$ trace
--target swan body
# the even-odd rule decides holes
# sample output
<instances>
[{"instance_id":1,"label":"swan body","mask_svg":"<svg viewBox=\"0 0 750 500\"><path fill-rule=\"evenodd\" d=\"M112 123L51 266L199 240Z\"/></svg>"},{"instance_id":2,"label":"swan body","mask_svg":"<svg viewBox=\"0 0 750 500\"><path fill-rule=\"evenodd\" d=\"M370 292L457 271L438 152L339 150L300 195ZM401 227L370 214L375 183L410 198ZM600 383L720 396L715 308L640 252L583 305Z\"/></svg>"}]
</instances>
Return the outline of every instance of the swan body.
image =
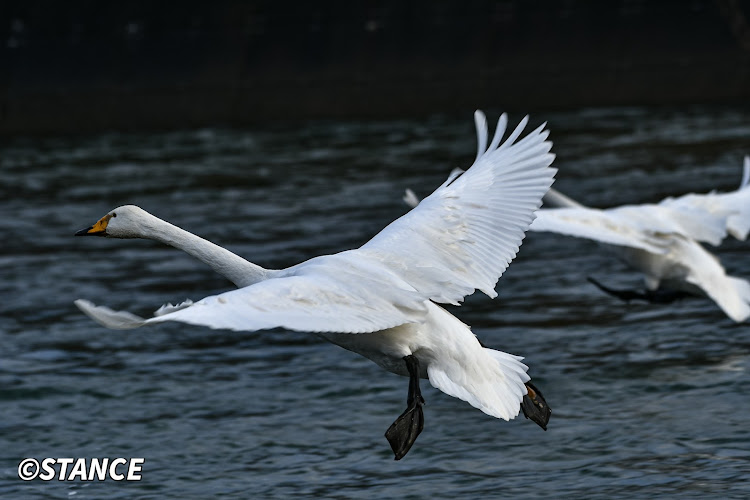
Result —
<instances>
[{"instance_id":1,"label":"swan body","mask_svg":"<svg viewBox=\"0 0 750 500\"><path fill-rule=\"evenodd\" d=\"M222 248L162 220L135 206L121 206L78 234L154 239L188 252L234 282L240 288L194 302L165 306L149 319L77 299L76 306L105 327L125 329L169 321L242 331L278 328L314 332L333 343L367 357L388 371L410 377L408 407L386 434L398 460L406 453L423 426L418 378L427 378L435 387L495 417L508 420L526 410L529 397L538 406L542 394L536 394L520 357L483 347L468 327L436 303L456 304L477 289L494 298L496 282L513 259L545 193L553 181L551 145L543 125L517 141L527 122L526 117L501 145L508 118L502 114L489 148L486 119L480 111L475 113L479 148L474 164L462 176L448 180L416 208L395 221L359 249L317 257L283 270L266 270Z\"/></svg>"}]
</instances>

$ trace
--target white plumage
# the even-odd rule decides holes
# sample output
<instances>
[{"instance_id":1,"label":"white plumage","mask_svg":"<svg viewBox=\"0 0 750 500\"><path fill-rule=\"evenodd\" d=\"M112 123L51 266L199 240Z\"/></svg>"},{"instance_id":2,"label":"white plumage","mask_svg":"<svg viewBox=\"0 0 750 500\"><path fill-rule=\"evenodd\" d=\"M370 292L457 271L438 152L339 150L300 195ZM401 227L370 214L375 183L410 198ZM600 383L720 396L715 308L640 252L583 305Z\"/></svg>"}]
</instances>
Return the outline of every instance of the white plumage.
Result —
<instances>
[{"instance_id":1,"label":"white plumage","mask_svg":"<svg viewBox=\"0 0 750 500\"><path fill-rule=\"evenodd\" d=\"M496 282L515 255L544 194L553 181L551 145L543 125L514 144L528 121L526 117L501 145L508 119L503 114L489 149L486 119L480 111L475 112L479 149L476 160L466 173L443 184L416 209L395 221L359 249L318 257L283 270L266 270L131 205L117 208L81 234L99 234L112 237L154 239L187 251L233 281L241 288L190 303L167 307L148 319L98 306L82 299L75 302L81 310L106 327L124 329L168 321L173 321L241 331L249 331L279 327L317 333L332 342L371 359L382 367L397 374L410 375L403 358L410 356L417 357L421 377L428 377L432 385L446 393L466 401L489 415L508 420L518 415L529 377L521 358L482 347L468 327L434 302L455 304L478 289L494 298Z\"/></svg>"},{"instance_id":2,"label":"white plumage","mask_svg":"<svg viewBox=\"0 0 750 500\"><path fill-rule=\"evenodd\" d=\"M720 193L712 192L704 194L691 193L675 198L669 197L662 201L659 205L682 209L697 209L720 216L729 213L725 225L726 231L734 237L740 240L745 240L750 229L750 189L747 185L750 181L750 156L745 156L743 166L743 176L738 190L727 193Z\"/></svg>"},{"instance_id":3,"label":"white plumage","mask_svg":"<svg viewBox=\"0 0 750 500\"><path fill-rule=\"evenodd\" d=\"M734 321L741 322L750 317L750 283L743 279L727 275L718 258L706 250L699 242L717 245L725 238L728 232L739 239L745 239L750 225L750 190L747 185L750 177L750 157L746 157L744 163L743 180L738 191L726 193L690 194L675 198L668 198L657 204L630 205L606 209L597 209L585 207L553 189L544 198L545 204L562 208L544 208L539 210L529 230L552 232L591 239L608 245L613 252L633 268L643 273L646 287L653 291L662 285L671 289L705 293Z\"/></svg>"},{"instance_id":4,"label":"white plumage","mask_svg":"<svg viewBox=\"0 0 750 500\"><path fill-rule=\"evenodd\" d=\"M672 289L706 293L734 321L741 322L750 317L750 283L743 279L727 275L718 258L707 251L699 242L719 245L728 233L741 240L746 239L750 226L750 157L744 157L743 176L739 189L728 193L688 194L676 198L670 197L657 204L628 205L606 209L588 208L552 188L544 196L545 208L536 211L536 217L529 229L538 232L550 232L593 240L606 245L615 254L633 268L643 273L646 286L649 290L655 291L663 284ZM421 205L419 198L408 188L403 199L410 207ZM451 173L449 180L460 174L460 170Z\"/></svg>"}]
</instances>

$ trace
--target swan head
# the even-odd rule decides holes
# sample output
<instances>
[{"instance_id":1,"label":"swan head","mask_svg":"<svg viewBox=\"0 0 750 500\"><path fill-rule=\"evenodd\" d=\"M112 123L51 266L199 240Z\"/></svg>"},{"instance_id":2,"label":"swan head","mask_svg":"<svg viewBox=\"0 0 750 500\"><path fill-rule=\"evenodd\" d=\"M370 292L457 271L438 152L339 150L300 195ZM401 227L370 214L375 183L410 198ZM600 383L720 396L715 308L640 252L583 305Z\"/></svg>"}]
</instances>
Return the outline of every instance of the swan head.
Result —
<instances>
[{"instance_id":1,"label":"swan head","mask_svg":"<svg viewBox=\"0 0 750 500\"><path fill-rule=\"evenodd\" d=\"M91 226L80 230L75 233L75 236L100 236L118 238L139 238L143 237L143 229L145 224L150 217L150 214L141 208L134 205L125 205L112 210Z\"/></svg>"}]
</instances>

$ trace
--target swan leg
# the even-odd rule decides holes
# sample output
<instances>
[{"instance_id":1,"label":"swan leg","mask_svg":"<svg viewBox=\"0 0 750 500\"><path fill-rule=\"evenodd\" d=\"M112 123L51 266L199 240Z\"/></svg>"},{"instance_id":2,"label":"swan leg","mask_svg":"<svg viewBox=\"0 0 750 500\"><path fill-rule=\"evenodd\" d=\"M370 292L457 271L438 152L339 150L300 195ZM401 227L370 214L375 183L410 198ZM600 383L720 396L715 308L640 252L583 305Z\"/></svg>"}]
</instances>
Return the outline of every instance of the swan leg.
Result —
<instances>
[{"instance_id":1,"label":"swan leg","mask_svg":"<svg viewBox=\"0 0 750 500\"><path fill-rule=\"evenodd\" d=\"M394 422L384 434L395 455L395 460L399 460L406 455L423 429L424 425L424 419L422 407L425 402L421 394L419 383L419 362L414 355L409 355L404 358L410 378L406 410Z\"/></svg>"},{"instance_id":2,"label":"swan leg","mask_svg":"<svg viewBox=\"0 0 750 500\"><path fill-rule=\"evenodd\" d=\"M526 382L527 393L523 398L521 405L521 409L527 419L530 419L539 425L545 432L551 415L551 410L547 404L540 390L530 382Z\"/></svg>"},{"instance_id":3,"label":"swan leg","mask_svg":"<svg viewBox=\"0 0 750 500\"><path fill-rule=\"evenodd\" d=\"M664 289L660 288L655 290L649 290L647 289L642 292L634 290L620 289L615 289L607 287L591 277L588 277L587 280L604 292L620 299L627 303L633 300L640 300L651 303L658 304L668 304L688 297L692 297L695 295L685 291Z\"/></svg>"}]
</instances>

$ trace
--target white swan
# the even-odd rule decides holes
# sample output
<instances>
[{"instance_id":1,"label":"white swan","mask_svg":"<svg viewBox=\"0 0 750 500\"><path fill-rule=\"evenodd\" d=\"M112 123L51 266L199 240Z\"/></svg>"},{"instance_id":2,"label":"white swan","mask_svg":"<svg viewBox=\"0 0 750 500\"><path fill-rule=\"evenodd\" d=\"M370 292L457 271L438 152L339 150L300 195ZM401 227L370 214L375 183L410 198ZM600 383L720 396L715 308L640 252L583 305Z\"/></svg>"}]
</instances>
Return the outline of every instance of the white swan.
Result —
<instances>
[{"instance_id":1,"label":"white swan","mask_svg":"<svg viewBox=\"0 0 750 500\"><path fill-rule=\"evenodd\" d=\"M508 118L503 113L489 148L485 116L477 110L478 154L472 167L462 177L443 184L416 209L398 219L359 249L318 257L283 270L267 270L131 205L117 208L77 235L154 239L188 252L234 282L240 289L161 309L150 320L77 299L76 305L97 322L111 328L126 329L170 320L216 328L249 331L279 327L315 332L331 342L369 358L388 371L410 377L407 408L385 433L397 460L406 454L423 428L422 400L418 378L428 378L433 386L450 395L466 401L487 414L509 421L521 411L545 429L550 413L543 398L530 383L522 358L481 346L468 327L434 302L456 304L477 289L494 298L496 282L515 256L542 197L553 181L551 145L544 124L516 143L529 118L524 118L501 146Z\"/></svg>"},{"instance_id":2,"label":"white swan","mask_svg":"<svg viewBox=\"0 0 750 500\"><path fill-rule=\"evenodd\" d=\"M745 157L742 180L739 190L727 193L690 194L675 198L667 198L658 204L627 205L608 209L597 209L586 207L552 188L544 196L545 207L551 206L560 208L542 208L536 212L537 217L530 226L530 231L549 232L590 239L603 244L629 265L644 274L647 293L624 290L613 290L590 278L591 282L603 290L626 300L639 298L654 301L668 301L684 295L672 291L707 294L734 321L741 322L750 317L750 284L746 280L728 275L717 257L705 250L700 241L718 245L728 233L744 241L750 228L750 157ZM416 207L420 199L408 188L403 199L409 206ZM461 169L455 169L448 178L454 178L461 173ZM656 293L662 284L666 290Z\"/></svg>"},{"instance_id":3,"label":"white swan","mask_svg":"<svg viewBox=\"0 0 750 500\"><path fill-rule=\"evenodd\" d=\"M643 273L647 290L646 294L610 289L590 278L593 283L603 290L624 299L639 298L662 300L670 296L654 294L661 287L691 293L702 292L709 296L735 322L745 321L750 315L750 284L746 280L728 275L717 257L707 251L698 241L719 244L728 230L738 237L745 238L748 221L744 212L733 208L739 196L750 194L743 186L742 191L723 195L693 195L689 198L663 202L658 205L633 205L601 210L584 207L553 189L545 198L545 203L561 205L566 208L540 209L529 230L550 232L591 239L606 244L614 253L631 267Z\"/></svg>"}]
</instances>

